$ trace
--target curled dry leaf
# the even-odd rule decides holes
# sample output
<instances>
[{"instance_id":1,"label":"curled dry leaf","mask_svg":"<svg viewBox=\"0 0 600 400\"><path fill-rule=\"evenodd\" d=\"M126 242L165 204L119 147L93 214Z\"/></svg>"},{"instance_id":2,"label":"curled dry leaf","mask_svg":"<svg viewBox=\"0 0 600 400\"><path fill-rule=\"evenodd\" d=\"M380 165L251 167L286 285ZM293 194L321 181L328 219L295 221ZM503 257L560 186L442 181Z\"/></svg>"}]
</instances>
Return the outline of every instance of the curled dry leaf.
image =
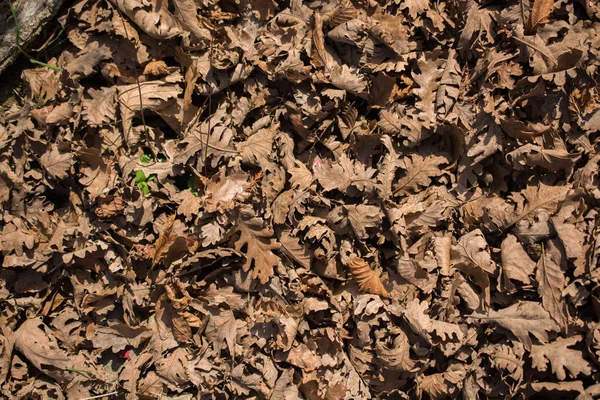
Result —
<instances>
[{"instance_id":1,"label":"curled dry leaf","mask_svg":"<svg viewBox=\"0 0 600 400\"><path fill-rule=\"evenodd\" d=\"M346 261L353 278L357 284L360 291L365 293L369 293L385 297L390 297L390 294L382 283L380 279L365 260L359 257L352 257Z\"/></svg>"},{"instance_id":2,"label":"curled dry leaf","mask_svg":"<svg viewBox=\"0 0 600 400\"><path fill-rule=\"evenodd\" d=\"M532 34L535 32L535 28L540 24L547 22L548 18L554 9L554 0L533 0L533 6L529 15L529 17L525 26L525 32L528 34Z\"/></svg>"}]
</instances>

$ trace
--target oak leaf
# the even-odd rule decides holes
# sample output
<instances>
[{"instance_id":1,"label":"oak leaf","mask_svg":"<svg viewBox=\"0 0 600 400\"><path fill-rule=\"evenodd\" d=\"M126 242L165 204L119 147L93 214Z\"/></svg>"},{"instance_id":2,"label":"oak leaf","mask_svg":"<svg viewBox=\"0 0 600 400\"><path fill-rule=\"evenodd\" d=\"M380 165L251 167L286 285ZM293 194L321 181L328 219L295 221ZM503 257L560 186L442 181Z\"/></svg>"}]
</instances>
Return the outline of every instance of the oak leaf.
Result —
<instances>
[{"instance_id":1,"label":"oak leaf","mask_svg":"<svg viewBox=\"0 0 600 400\"><path fill-rule=\"evenodd\" d=\"M115 5L140 28L149 35L156 39L168 39L178 35L182 32L179 23L169 11L167 3L163 2L143 2L135 0L110 0Z\"/></svg>"},{"instance_id":2,"label":"oak leaf","mask_svg":"<svg viewBox=\"0 0 600 400\"><path fill-rule=\"evenodd\" d=\"M321 165L314 168L314 175L325 191L330 191L336 189L349 194L354 194L357 190L360 192L371 192L374 188L374 183L372 178L376 170L365 166L359 162L354 162L346 155L342 154L337 162L333 163L329 161L323 162ZM355 189L353 192L351 188Z\"/></svg>"},{"instance_id":3,"label":"oak leaf","mask_svg":"<svg viewBox=\"0 0 600 400\"><path fill-rule=\"evenodd\" d=\"M566 379L568 373L571 378L575 379L580 374L588 376L595 370L593 364L584 359L582 350L574 350L570 348L583 340L583 335L576 335L565 338L558 337L556 341L541 346L535 345L531 349L532 366L542 372L547 370L548 363L550 363L553 372L561 382Z\"/></svg>"},{"instance_id":4,"label":"oak leaf","mask_svg":"<svg viewBox=\"0 0 600 400\"><path fill-rule=\"evenodd\" d=\"M72 162L73 157L71 153L61 153L56 144L50 144L49 148L40 158L40 162L47 172L53 177L61 180L68 177Z\"/></svg>"},{"instance_id":5,"label":"oak leaf","mask_svg":"<svg viewBox=\"0 0 600 400\"><path fill-rule=\"evenodd\" d=\"M280 257L273 253L273 250L279 250L281 246L273 236L273 231L263 219L255 216L254 212L251 208L246 207L239 213L237 230L240 234L239 238L235 241L234 246L237 251L241 251L245 247L246 251L242 253L246 256L246 261L242 267L245 272L251 270L251 277L258 280L264 284L270 279L274 272L274 268L280 263Z\"/></svg>"},{"instance_id":6,"label":"oak leaf","mask_svg":"<svg viewBox=\"0 0 600 400\"><path fill-rule=\"evenodd\" d=\"M116 87L103 87L99 89L90 88L87 93L90 97L90 99L84 97L82 102L83 106L83 116L90 126L100 126L111 122L115 120L116 110Z\"/></svg>"},{"instance_id":7,"label":"oak leaf","mask_svg":"<svg viewBox=\"0 0 600 400\"><path fill-rule=\"evenodd\" d=\"M532 348L531 334L543 343L548 342L548 331L553 332L558 332L560 328L556 322L551 318L549 314L539 303L527 301L520 301L508 307L497 311L491 311L487 314L472 313L469 317L481 320L485 323L492 322L512 332L524 346L528 351Z\"/></svg>"},{"instance_id":8,"label":"oak leaf","mask_svg":"<svg viewBox=\"0 0 600 400\"><path fill-rule=\"evenodd\" d=\"M459 343L463 339L464 334L459 325L432 319L429 315L428 311L430 304L426 301L419 301L419 299L414 299L406 304L403 315L413 331L419 335L431 345L435 345L441 342L445 342L458 339Z\"/></svg>"},{"instance_id":9,"label":"oak leaf","mask_svg":"<svg viewBox=\"0 0 600 400\"><path fill-rule=\"evenodd\" d=\"M223 343L225 342L232 358L235 356L235 347L237 331L236 319L233 311L220 309L215 307L205 307L210 314L208 322L204 332L209 341L213 343L215 350L219 351Z\"/></svg>"},{"instance_id":10,"label":"oak leaf","mask_svg":"<svg viewBox=\"0 0 600 400\"><path fill-rule=\"evenodd\" d=\"M379 206L375 206L360 204L362 205L352 205L344 206L344 208L347 213L349 221L353 231L358 239L367 239L369 236L367 232L367 228L372 228L380 226L383 215Z\"/></svg>"},{"instance_id":11,"label":"oak leaf","mask_svg":"<svg viewBox=\"0 0 600 400\"><path fill-rule=\"evenodd\" d=\"M413 372L416 370L416 363L410 356L410 343L408 338L405 333L398 329L397 334L390 347L380 340L376 342L375 350L378 358L381 360L381 364L386 368L394 371Z\"/></svg>"},{"instance_id":12,"label":"oak leaf","mask_svg":"<svg viewBox=\"0 0 600 400\"><path fill-rule=\"evenodd\" d=\"M73 361L58 345L57 341L51 333L50 329L42 322L41 318L27 319L14 333L14 346L19 352L41 372L55 379L60 382L66 382L69 378L71 374L68 369L73 367Z\"/></svg>"},{"instance_id":13,"label":"oak leaf","mask_svg":"<svg viewBox=\"0 0 600 400\"><path fill-rule=\"evenodd\" d=\"M415 153L410 156L404 155L397 165L404 170L404 174L393 187L393 191L394 195L405 195L418 190L423 187L428 187L432 182L431 178L440 176L444 173L439 167L441 164L448 163L448 159L444 156L432 155L423 156L417 153Z\"/></svg>"}]
</instances>

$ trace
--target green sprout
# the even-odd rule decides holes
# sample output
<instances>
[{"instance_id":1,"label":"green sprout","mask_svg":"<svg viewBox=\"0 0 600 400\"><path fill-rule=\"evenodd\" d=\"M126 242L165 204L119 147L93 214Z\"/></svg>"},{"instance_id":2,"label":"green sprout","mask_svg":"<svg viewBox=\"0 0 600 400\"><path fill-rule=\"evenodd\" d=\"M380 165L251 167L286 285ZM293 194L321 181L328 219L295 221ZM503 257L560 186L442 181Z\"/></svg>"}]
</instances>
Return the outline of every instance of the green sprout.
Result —
<instances>
[{"instance_id":1,"label":"green sprout","mask_svg":"<svg viewBox=\"0 0 600 400\"><path fill-rule=\"evenodd\" d=\"M152 154L146 153L145 153L140 156L140 162L145 164L149 163L153 161L153 158Z\"/></svg>"},{"instance_id":2,"label":"green sprout","mask_svg":"<svg viewBox=\"0 0 600 400\"><path fill-rule=\"evenodd\" d=\"M144 172L142 170L138 170L136 173L136 177L135 182L137 186L144 195L148 195L150 193L150 189L148 185L148 183L152 182L156 177L155 173L150 175L151 176L146 177Z\"/></svg>"},{"instance_id":3,"label":"green sprout","mask_svg":"<svg viewBox=\"0 0 600 400\"><path fill-rule=\"evenodd\" d=\"M199 192L197 186L196 188L195 181L196 181L195 177L192 173L188 173L187 185L190 190L194 195L195 196L199 196Z\"/></svg>"}]
</instances>

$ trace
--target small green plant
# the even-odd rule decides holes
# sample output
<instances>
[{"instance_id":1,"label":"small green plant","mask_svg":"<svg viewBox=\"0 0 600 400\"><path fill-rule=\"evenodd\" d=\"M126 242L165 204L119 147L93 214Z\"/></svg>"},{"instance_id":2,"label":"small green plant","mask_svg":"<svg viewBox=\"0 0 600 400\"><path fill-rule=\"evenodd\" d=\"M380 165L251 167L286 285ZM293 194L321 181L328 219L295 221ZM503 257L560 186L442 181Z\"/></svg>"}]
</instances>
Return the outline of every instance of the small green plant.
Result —
<instances>
[{"instance_id":1,"label":"small green plant","mask_svg":"<svg viewBox=\"0 0 600 400\"><path fill-rule=\"evenodd\" d=\"M153 161L153 158L152 154L146 153L145 153L140 156L140 162L145 164L149 163Z\"/></svg>"},{"instance_id":2,"label":"small green plant","mask_svg":"<svg viewBox=\"0 0 600 400\"><path fill-rule=\"evenodd\" d=\"M144 172L142 170L138 170L136 173L136 177L135 182L137 186L144 195L148 195L150 193L150 189L148 185L148 183L152 182L156 177L155 173L150 175L151 176L146 177Z\"/></svg>"},{"instance_id":3,"label":"small green plant","mask_svg":"<svg viewBox=\"0 0 600 400\"><path fill-rule=\"evenodd\" d=\"M190 190L195 196L199 196L199 192L198 189L195 184L196 182L196 180L194 174L190 173L188 173L187 185Z\"/></svg>"},{"instance_id":4,"label":"small green plant","mask_svg":"<svg viewBox=\"0 0 600 400\"><path fill-rule=\"evenodd\" d=\"M150 162L154 161L154 156L151 152L147 151L145 151L139 158L141 163L146 164L150 163ZM166 157L162 154L157 154L156 158L158 162L164 162L166 161Z\"/></svg>"}]
</instances>

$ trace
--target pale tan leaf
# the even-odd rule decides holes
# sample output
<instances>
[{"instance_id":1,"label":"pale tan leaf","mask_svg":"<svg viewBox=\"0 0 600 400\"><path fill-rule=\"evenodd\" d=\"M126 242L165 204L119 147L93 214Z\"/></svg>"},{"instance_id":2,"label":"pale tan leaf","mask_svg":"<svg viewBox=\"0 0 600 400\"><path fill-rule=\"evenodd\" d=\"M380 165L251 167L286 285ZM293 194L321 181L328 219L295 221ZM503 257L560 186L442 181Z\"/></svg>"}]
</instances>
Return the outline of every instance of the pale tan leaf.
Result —
<instances>
[{"instance_id":1,"label":"pale tan leaf","mask_svg":"<svg viewBox=\"0 0 600 400\"><path fill-rule=\"evenodd\" d=\"M386 368L394 371L407 372L414 372L417 363L410 357L410 343L408 338L404 332L400 330L394 332L397 334L390 346L386 345L383 341L377 341L375 349L377 356L381 360L381 364Z\"/></svg>"},{"instance_id":2,"label":"pale tan leaf","mask_svg":"<svg viewBox=\"0 0 600 400\"><path fill-rule=\"evenodd\" d=\"M565 267L566 261L563 256L562 251L557 247L561 245L554 239L547 242L547 246L543 246L543 254L537 265L536 276L536 280L538 284L538 292L542 300L542 305L561 326L566 326L567 320L567 316L566 303L562 296L562 292L567 284L567 280L565 276Z\"/></svg>"},{"instance_id":3,"label":"pale tan leaf","mask_svg":"<svg viewBox=\"0 0 600 400\"><path fill-rule=\"evenodd\" d=\"M550 363L553 372L561 382L567 378L567 372L570 378L575 379L579 374L589 376L595 369L593 365L583 357L584 353L580 350L574 350L570 348L584 339L582 335L577 335L566 338L559 337L556 341L540 346L534 345L531 350L532 366L538 370L543 372L547 370L548 363Z\"/></svg>"},{"instance_id":4,"label":"pale tan leaf","mask_svg":"<svg viewBox=\"0 0 600 400\"><path fill-rule=\"evenodd\" d=\"M527 254L515 236L511 235L507 235L501 245L501 250L502 270L506 277L510 279L517 280L525 284L530 284L531 282L530 276L534 273L536 264Z\"/></svg>"},{"instance_id":5,"label":"pale tan leaf","mask_svg":"<svg viewBox=\"0 0 600 400\"><path fill-rule=\"evenodd\" d=\"M181 34L181 29L177 21L174 17L168 10L168 3L162 1L148 2L137 0L110 0L114 4L142 30L155 39L167 39Z\"/></svg>"},{"instance_id":6,"label":"pale tan leaf","mask_svg":"<svg viewBox=\"0 0 600 400\"><path fill-rule=\"evenodd\" d=\"M366 239L369 237L367 229L376 227L380 225L383 215L379 206L373 206L361 204L362 205L354 205L344 206L344 208L347 213L351 227L357 238L362 239Z\"/></svg>"},{"instance_id":7,"label":"pale tan leaf","mask_svg":"<svg viewBox=\"0 0 600 400\"><path fill-rule=\"evenodd\" d=\"M255 279L258 278L261 283L265 283L270 279L274 272L274 268L279 264L280 259L277 255L273 253L273 250L279 250L281 246L273 237L273 232L266 222L261 217L256 217L254 211L249 207L247 207L240 212L237 230L240 234L239 238L234 244L235 250L240 251L244 248L247 248L243 253L246 257L246 261L242 266L244 271L251 271L251 277Z\"/></svg>"},{"instance_id":8,"label":"pale tan leaf","mask_svg":"<svg viewBox=\"0 0 600 400\"><path fill-rule=\"evenodd\" d=\"M156 60L158 61L152 61L145 66L144 69L143 74L147 75L160 76L167 75L168 73L168 68L165 62L161 60Z\"/></svg>"},{"instance_id":9,"label":"pale tan leaf","mask_svg":"<svg viewBox=\"0 0 600 400\"><path fill-rule=\"evenodd\" d=\"M340 0L338 5L329 13L323 16L323 20L327 22L330 27L335 27L341 24L354 19L357 17L358 13L356 9L350 0Z\"/></svg>"},{"instance_id":10,"label":"pale tan leaf","mask_svg":"<svg viewBox=\"0 0 600 400\"><path fill-rule=\"evenodd\" d=\"M486 305L490 305L490 286L489 275L493 276L496 272L497 266L492 259L488 245L484 236L481 230L477 229L462 236L459 240L457 244L452 246L451 255L451 264L456 267L473 278L475 282L484 292L484 300Z\"/></svg>"},{"instance_id":11,"label":"pale tan leaf","mask_svg":"<svg viewBox=\"0 0 600 400\"><path fill-rule=\"evenodd\" d=\"M440 176L444 173L439 167L443 164L450 162L445 156L429 155L424 157L418 153L414 153L409 157L404 154L398 162L398 167L404 170L404 174L393 187L394 190L393 195L406 195L416 191L423 187L428 187L432 182L431 178Z\"/></svg>"},{"instance_id":12,"label":"pale tan leaf","mask_svg":"<svg viewBox=\"0 0 600 400\"><path fill-rule=\"evenodd\" d=\"M187 353L185 349L181 347L177 348L171 353L165 356L160 357L156 365L156 371L157 375L164 379L170 385L175 388L179 385L185 384L188 380L188 376L186 371L187 359Z\"/></svg>"},{"instance_id":13,"label":"pale tan leaf","mask_svg":"<svg viewBox=\"0 0 600 400\"><path fill-rule=\"evenodd\" d=\"M452 362L444 372L421 376L418 380L417 391L419 395L423 392L427 394L432 400L440 400L450 398L455 398L458 393L467 374L467 367L457 362Z\"/></svg>"},{"instance_id":14,"label":"pale tan leaf","mask_svg":"<svg viewBox=\"0 0 600 400\"><path fill-rule=\"evenodd\" d=\"M281 251L301 266L308 270L311 268L313 252L307 246L300 243L299 239L291 235L291 230L285 230L280 233L278 238L281 245Z\"/></svg>"},{"instance_id":15,"label":"pale tan leaf","mask_svg":"<svg viewBox=\"0 0 600 400\"><path fill-rule=\"evenodd\" d=\"M56 340L51 334L49 328L42 322L41 318L27 319L17 330L14 334L14 346L23 356L41 372L55 379L60 382L65 382L71 374L67 369L73 367L73 362L69 356L61 349L60 349Z\"/></svg>"},{"instance_id":16,"label":"pale tan leaf","mask_svg":"<svg viewBox=\"0 0 600 400\"><path fill-rule=\"evenodd\" d=\"M400 136L406 138L405 145L412 147L417 145L430 135L430 133L417 118L416 110L414 114L403 107L382 109L379 114L378 125L384 133L394 136Z\"/></svg>"},{"instance_id":17,"label":"pale tan leaf","mask_svg":"<svg viewBox=\"0 0 600 400\"><path fill-rule=\"evenodd\" d=\"M365 166L358 162L354 162L346 155L342 154L337 162L324 161L320 166L314 167L314 175L325 191L330 191L336 189L346 192L353 193L357 190L361 192L371 192L374 188L374 184L372 178L376 170ZM350 189L355 188L354 192Z\"/></svg>"},{"instance_id":18,"label":"pale tan leaf","mask_svg":"<svg viewBox=\"0 0 600 400\"><path fill-rule=\"evenodd\" d=\"M235 356L235 347L237 331L236 319L232 310L225 310L213 307L206 307L207 311L210 313L209 320L204 332L209 341L213 343L215 350L220 351L223 343L225 342L232 358Z\"/></svg>"},{"instance_id":19,"label":"pale tan leaf","mask_svg":"<svg viewBox=\"0 0 600 400\"><path fill-rule=\"evenodd\" d=\"M487 201L483 207L485 218L491 220L501 231L505 231L519 222L524 220L531 221L540 212L544 211L550 213L554 213L561 202L567 199L571 188L569 184L552 186L541 182L537 184L531 181L524 190L517 193L513 193L510 197L514 206L498 198L494 201Z\"/></svg>"},{"instance_id":20,"label":"pale tan leaf","mask_svg":"<svg viewBox=\"0 0 600 400\"><path fill-rule=\"evenodd\" d=\"M117 324L110 326L101 326L97 328L92 339L93 346L100 349L106 349L111 348L113 353L117 353L129 346L133 348L138 348L141 344L152 336L152 332L149 328L141 326L136 328L132 328L125 324Z\"/></svg>"},{"instance_id":21,"label":"pale tan leaf","mask_svg":"<svg viewBox=\"0 0 600 400\"><path fill-rule=\"evenodd\" d=\"M469 317L481 320L485 323L493 323L512 332L527 349L531 351L532 345L530 334L537 338L540 342L544 343L548 342L548 331L557 332L560 330L559 326L539 303L527 301L520 301L508 307L497 311L491 311L486 314L473 313Z\"/></svg>"},{"instance_id":22,"label":"pale tan leaf","mask_svg":"<svg viewBox=\"0 0 600 400\"><path fill-rule=\"evenodd\" d=\"M244 195L249 186L248 178L248 174L242 171L238 171L228 174L222 169L211 177L211 179L207 182L202 199L206 211L211 212L223 212L231 208L236 200L242 200L246 197Z\"/></svg>"},{"instance_id":23,"label":"pale tan leaf","mask_svg":"<svg viewBox=\"0 0 600 400\"><path fill-rule=\"evenodd\" d=\"M427 294L431 293L436 288L437 278L435 274L431 274L422 268L416 260L407 256L404 256L396 261L396 268L400 276L420 289Z\"/></svg>"},{"instance_id":24,"label":"pale tan leaf","mask_svg":"<svg viewBox=\"0 0 600 400\"><path fill-rule=\"evenodd\" d=\"M460 342L463 338L464 334L459 325L432 319L429 315L428 311L430 304L426 301L419 301L419 299L414 299L406 304L403 315L413 331L425 339L431 345L435 345L441 342L445 342L457 340Z\"/></svg>"},{"instance_id":25,"label":"pale tan leaf","mask_svg":"<svg viewBox=\"0 0 600 400\"><path fill-rule=\"evenodd\" d=\"M211 38L210 22L198 12L198 8L199 4L193 0L174 0L173 4L177 18L186 32L190 32L194 41L209 41Z\"/></svg>"},{"instance_id":26,"label":"pale tan leaf","mask_svg":"<svg viewBox=\"0 0 600 400\"><path fill-rule=\"evenodd\" d=\"M153 249L152 266L156 265L164 260L170 247L173 243L177 237L172 231L176 215L175 212L166 218L164 226L162 227L162 231L160 235L154 244Z\"/></svg>"},{"instance_id":27,"label":"pale tan leaf","mask_svg":"<svg viewBox=\"0 0 600 400\"><path fill-rule=\"evenodd\" d=\"M132 145L138 140L133 136L132 125L132 120L137 113L144 110L151 110L159 113L162 109L166 109L174 103L179 95L183 91L178 84L160 81L148 81L138 84L125 85L117 87L119 107L122 117L123 131L128 144ZM165 122L171 122L167 118Z\"/></svg>"},{"instance_id":28,"label":"pale tan leaf","mask_svg":"<svg viewBox=\"0 0 600 400\"><path fill-rule=\"evenodd\" d=\"M270 158L274 150L272 150L275 136L275 130L279 127L276 125L267 128L261 129L248 138L245 142L238 143L236 147L242 157L242 161L251 165L259 166L262 170L269 170L274 169L274 165Z\"/></svg>"},{"instance_id":29,"label":"pale tan leaf","mask_svg":"<svg viewBox=\"0 0 600 400\"><path fill-rule=\"evenodd\" d=\"M429 129L436 125L435 96L440 84L440 80L444 72L444 67L446 60L438 58L428 59L424 57L417 61L420 73L412 72L412 77L419 87L412 90L418 96L420 100L415 104L416 108L420 111L419 118L423 122L423 126Z\"/></svg>"},{"instance_id":30,"label":"pale tan leaf","mask_svg":"<svg viewBox=\"0 0 600 400\"><path fill-rule=\"evenodd\" d=\"M49 148L40 158L40 162L47 172L53 177L61 180L67 178L72 164L72 153L61 153L58 149L57 145L53 144L50 144Z\"/></svg>"},{"instance_id":31,"label":"pale tan leaf","mask_svg":"<svg viewBox=\"0 0 600 400\"><path fill-rule=\"evenodd\" d=\"M564 169L567 173L571 172L574 165L579 159L581 154L570 153L564 149L545 149L532 144L526 144L514 150L506 155L507 161L517 170L526 170L538 166L545 168L549 171L554 172Z\"/></svg>"}]
</instances>

